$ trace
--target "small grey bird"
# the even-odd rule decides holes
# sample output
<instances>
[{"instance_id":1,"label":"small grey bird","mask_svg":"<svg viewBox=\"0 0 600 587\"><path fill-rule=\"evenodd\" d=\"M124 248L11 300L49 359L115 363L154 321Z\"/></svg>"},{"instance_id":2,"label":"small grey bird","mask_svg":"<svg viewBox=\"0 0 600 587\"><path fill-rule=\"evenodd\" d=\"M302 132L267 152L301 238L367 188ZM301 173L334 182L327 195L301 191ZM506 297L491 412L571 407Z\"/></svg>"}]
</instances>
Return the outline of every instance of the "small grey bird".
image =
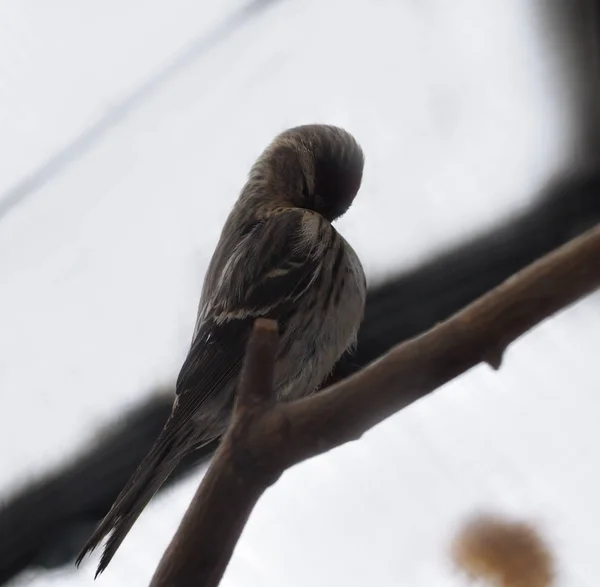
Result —
<instances>
[{"instance_id":1,"label":"small grey bird","mask_svg":"<svg viewBox=\"0 0 600 587\"><path fill-rule=\"evenodd\" d=\"M343 129L325 125L306 125L287 130L275 138L254 164L244 187L226 222L206 274L191 346L178 378L172 413L156 442L79 555L77 564L109 534L96 576L104 570L143 509L185 455L225 433L231 411L246 344L256 318L266 317L278 320L280 342L275 369L275 389L278 399L285 401L313 393L332 370L338 359L355 341L364 310L366 283L361 263L352 248L330 223L349 208L361 184L364 161L362 150L353 137Z\"/></svg>"}]
</instances>

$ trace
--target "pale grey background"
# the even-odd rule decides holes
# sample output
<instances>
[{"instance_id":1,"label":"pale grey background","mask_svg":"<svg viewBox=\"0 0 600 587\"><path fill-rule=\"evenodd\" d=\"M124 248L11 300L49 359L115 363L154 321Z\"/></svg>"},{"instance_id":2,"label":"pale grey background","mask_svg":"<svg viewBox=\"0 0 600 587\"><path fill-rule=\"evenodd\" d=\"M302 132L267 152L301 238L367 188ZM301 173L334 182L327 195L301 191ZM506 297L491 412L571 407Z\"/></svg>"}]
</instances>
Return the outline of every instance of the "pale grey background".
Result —
<instances>
[{"instance_id":1,"label":"pale grey background","mask_svg":"<svg viewBox=\"0 0 600 587\"><path fill-rule=\"evenodd\" d=\"M243 1L150 1L4 0L0 5L0 206L12 205L0 219L0 496L67 459L125 406L139 399L156 382L173 380L186 353L204 272L223 221L254 158L277 131L308 121L343 125L361 141L367 155L364 184L355 205L338 226L360 255L372 282L501 219L530 201L551 174L565 166L573 145L573 109L555 39L547 33L545 3L532 0L285 0L270 3L246 21L227 25ZM600 299L595 295L542 326L511 348L499 374L481 366L386 422L359 441L292 469L260 501L239 544L222 585L230 587L376 586L442 587L468 585L447 561L448 542L462 519L482 509L538 522L560 558L559 587L580 587L598 584L597 530L600 520L598 458ZM97 585L132 587L146 585L201 477L201 471L154 499ZM79 570L26 575L13 585L92 585L95 556Z\"/></svg>"}]
</instances>

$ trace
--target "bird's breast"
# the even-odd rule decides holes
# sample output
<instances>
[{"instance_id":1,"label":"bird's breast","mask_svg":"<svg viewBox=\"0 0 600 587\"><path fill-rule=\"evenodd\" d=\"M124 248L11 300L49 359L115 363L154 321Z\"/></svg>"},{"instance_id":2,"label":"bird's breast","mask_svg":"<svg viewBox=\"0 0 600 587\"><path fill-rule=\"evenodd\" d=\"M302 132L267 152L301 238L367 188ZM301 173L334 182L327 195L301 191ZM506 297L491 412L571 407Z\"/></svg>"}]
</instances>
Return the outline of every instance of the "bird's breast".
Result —
<instances>
[{"instance_id":1,"label":"bird's breast","mask_svg":"<svg viewBox=\"0 0 600 587\"><path fill-rule=\"evenodd\" d=\"M299 300L294 317L289 323L282 338L282 352L279 371L281 375L281 396L290 398L302 396L314 392L329 374L343 353L354 344L363 315L366 295L366 284L363 269L355 253L347 242L338 235L340 246L332 249L330 258L324 260L321 269L323 273L315 279L315 288L310 290Z\"/></svg>"}]
</instances>

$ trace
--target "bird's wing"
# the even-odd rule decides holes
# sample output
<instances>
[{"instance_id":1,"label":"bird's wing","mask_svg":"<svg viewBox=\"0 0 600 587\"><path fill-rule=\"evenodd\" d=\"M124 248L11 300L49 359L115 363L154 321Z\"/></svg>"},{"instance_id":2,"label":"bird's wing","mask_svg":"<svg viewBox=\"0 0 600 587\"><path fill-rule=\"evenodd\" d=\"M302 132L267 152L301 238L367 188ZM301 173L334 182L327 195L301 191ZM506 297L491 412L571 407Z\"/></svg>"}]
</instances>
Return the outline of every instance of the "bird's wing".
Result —
<instances>
[{"instance_id":1,"label":"bird's wing","mask_svg":"<svg viewBox=\"0 0 600 587\"><path fill-rule=\"evenodd\" d=\"M177 396L172 413L159 437L81 552L78 562L106 536L110 535L98 568L98 574L106 567L145 506L172 471L189 446L188 442L208 441L217 432L208 425L204 438L190 437L191 431L181 429L204 404L222 391L231 397L217 398L217 410L225 410L233 398L231 382L238 376L243 359L247 340L257 316L276 318L282 331L299 297L323 275L323 236L330 240L332 228L324 219L311 217L305 210L290 210L256 222L240 234L241 239L221 271L211 299L205 307L191 347L178 378L176 390ZM227 417L226 413L206 414L207 419Z\"/></svg>"},{"instance_id":2,"label":"bird's wing","mask_svg":"<svg viewBox=\"0 0 600 587\"><path fill-rule=\"evenodd\" d=\"M285 330L286 323L294 309L299 298L322 277L323 257L327 248L327 240L336 235L328 221L295 208L255 222L223 267L212 299L203 313L189 352L180 372L176 385L177 403L173 416L177 421L172 423L176 429L184 423L240 371L248 338L256 318L266 317L278 320L280 332Z\"/></svg>"}]
</instances>

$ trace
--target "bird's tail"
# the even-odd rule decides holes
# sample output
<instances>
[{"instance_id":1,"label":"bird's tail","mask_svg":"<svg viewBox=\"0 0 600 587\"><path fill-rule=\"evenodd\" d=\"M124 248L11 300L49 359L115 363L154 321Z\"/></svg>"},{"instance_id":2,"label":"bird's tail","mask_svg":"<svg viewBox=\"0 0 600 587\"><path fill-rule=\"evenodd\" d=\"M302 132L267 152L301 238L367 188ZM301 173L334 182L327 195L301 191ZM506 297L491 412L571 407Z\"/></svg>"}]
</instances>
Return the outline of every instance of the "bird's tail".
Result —
<instances>
[{"instance_id":1,"label":"bird's tail","mask_svg":"<svg viewBox=\"0 0 600 587\"><path fill-rule=\"evenodd\" d=\"M115 501L110 510L98 526L81 551L76 561L78 567L86 554L94 550L106 536L110 534L106 544L96 573L96 577L106 568L122 542L145 507L153 496L163 484L184 455L186 447L182 446L181 429L174 435L167 425L150 451L142 461L136 472L127 483Z\"/></svg>"}]
</instances>

